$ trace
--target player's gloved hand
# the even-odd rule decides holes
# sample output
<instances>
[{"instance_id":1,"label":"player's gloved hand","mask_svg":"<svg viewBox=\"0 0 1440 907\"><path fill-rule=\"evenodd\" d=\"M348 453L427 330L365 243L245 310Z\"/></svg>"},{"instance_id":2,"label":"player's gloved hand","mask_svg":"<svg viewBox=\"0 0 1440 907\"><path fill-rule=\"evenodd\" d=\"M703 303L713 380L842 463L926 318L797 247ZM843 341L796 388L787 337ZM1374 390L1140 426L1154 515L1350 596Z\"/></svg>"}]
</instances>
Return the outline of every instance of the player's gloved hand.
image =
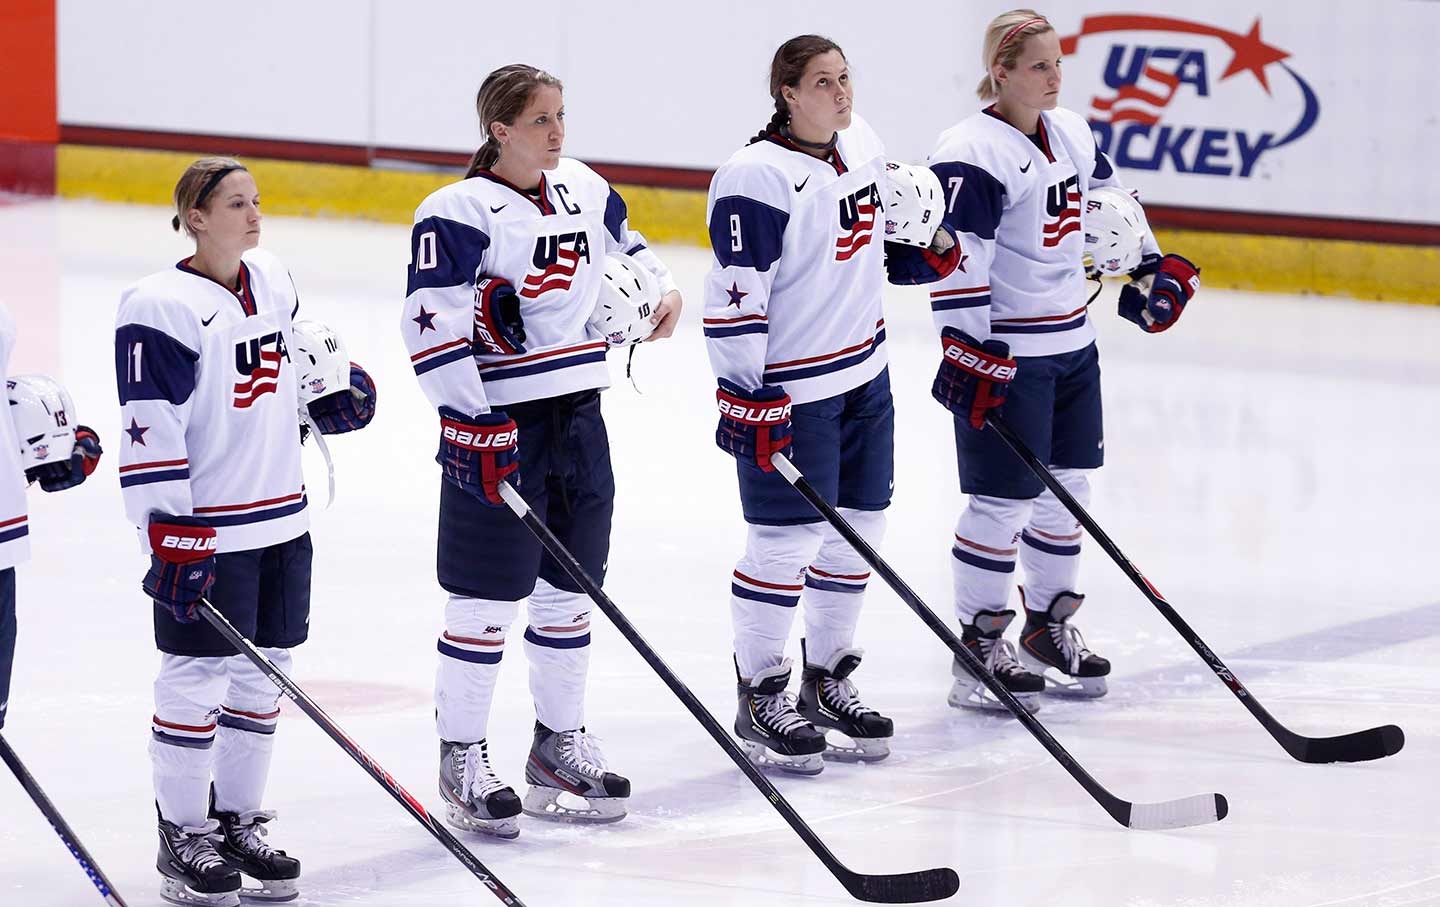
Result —
<instances>
[{"instance_id":1,"label":"player's gloved hand","mask_svg":"<svg viewBox=\"0 0 1440 907\"><path fill-rule=\"evenodd\" d=\"M374 416L377 397L375 383L363 368L352 362L350 366L350 388L311 401L308 407L310 417L322 434L338 434L360 429L368 424Z\"/></svg>"},{"instance_id":2,"label":"player's gloved hand","mask_svg":"<svg viewBox=\"0 0 1440 907\"><path fill-rule=\"evenodd\" d=\"M885 243L885 264L888 282L898 285L914 285L935 282L949 276L959 265L962 255L962 250L954 231L942 223L937 230L930 246L926 248L891 242Z\"/></svg>"},{"instance_id":3,"label":"player's gloved hand","mask_svg":"<svg viewBox=\"0 0 1440 907\"><path fill-rule=\"evenodd\" d=\"M443 477L489 506L502 507L506 505L499 492L499 482L512 476L511 485L520 485L518 442L518 432L515 422L502 412L495 411L470 417L443 405L439 410L441 421L441 439L436 461L442 465Z\"/></svg>"},{"instance_id":4,"label":"player's gloved hand","mask_svg":"<svg viewBox=\"0 0 1440 907\"><path fill-rule=\"evenodd\" d=\"M984 429L986 415L1003 404L1009 384L1015 376L1018 364L1009 357L1008 343L992 338L980 343L968 334L953 327L945 327L942 331L943 358L932 387L932 396L949 410L976 430Z\"/></svg>"},{"instance_id":5,"label":"player's gloved hand","mask_svg":"<svg viewBox=\"0 0 1440 907\"><path fill-rule=\"evenodd\" d=\"M97 433L87 426L77 425L75 432L75 447L69 460L41 464L26 470L27 481L38 481L45 492L54 492L70 488L80 484L94 471L103 453Z\"/></svg>"},{"instance_id":6,"label":"player's gloved hand","mask_svg":"<svg viewBox=\"0 0 1440 907\"><path fill-rule=\"evenodd\" d=\"M1172 254L1161 257L1151 254L1131 274L1133 279L1120 290L1118 311L1121 316L1135 323L1148 333L1162 333L1178 321L1186 305L1199 289L1199 269L1185 258Z\"/></svg>"},{"instance_id":7,"label":"player's gloved hand","mask_svg":"<svg viewBox=\"0 0 1440 907\"><path fill-rule=\"evenodd\" d=\"M718 408L721 414L716 433L716 440L719 447L745 465L766 472L774 471L770 456L776 453L787 453L792 442L791 397L779 386L764 386L754 391L746 391L727 379L721 378L716 394Z\"/></svg>"},{"instance_id":8,"label":"player's gloved hand","mask_svg":"<svg viewBox=\"0 0 1440 907\"><path fill-rule=\"evenodd\" d=\"M152 553L150 568L142 583L144 592L159 604L167 608L178 622L187 623L196 622L195 608L200 599L207 594L214 582L217 542L215 530L192 517L181 517L156 514L147 529Z\"/></svg>"},{"instance_id":9,"label":"player's gloved hand","mask_svg":"<svg viewBox=\"0 0 1440 907\"><path fill-rule=\"evenodd\" d=\"M482 277L476 282L474 313L474 345L484 353L506 355L526 352L524 344L526 336L520 311L519 299L512 284L501 278Z\"/></svg>"}]
</instances>

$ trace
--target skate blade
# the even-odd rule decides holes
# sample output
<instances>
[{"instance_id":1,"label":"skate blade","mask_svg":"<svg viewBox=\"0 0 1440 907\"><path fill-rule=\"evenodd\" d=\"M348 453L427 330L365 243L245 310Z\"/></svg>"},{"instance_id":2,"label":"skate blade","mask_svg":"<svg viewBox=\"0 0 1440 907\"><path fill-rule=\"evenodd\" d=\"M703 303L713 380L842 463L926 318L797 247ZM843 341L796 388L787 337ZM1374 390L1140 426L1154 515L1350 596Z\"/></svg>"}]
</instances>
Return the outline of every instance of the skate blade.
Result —
<instances>
[{"instance_id":1,"label":"skate blade","mask_svg":"<svg viewBox=\"0 0 1440 907\"><path fill-rule=\"evenodd\" d=\"M518 838L520 831L518 817L508 817L488 820L473 816L460 807L447 803L445 817L447 824L460 830L508 840Z\"/></svg>"},{"instance_id":2,"label":"skate blade","mask_svg":"<svg viewBox=\"0 0 1440 907\"><path fill-rule=\"evenodd\" d=\"M737 743L750 761L758 768L778 770L790 774L811 776L820 774L824 767L823 753L792 755L787 756L777 753L758 743L742 739Z\"/></svg>"},{"instance_id":3,"label":"skate blade","mask_svg":"<svg viewBox=\"0 0 1440 907\"><path fill-rule=\"evenodd\" d=\"M247 876L258 884L258 888L243 887L238 893L242 903L276 903L294 900L299 897L298 880L262 880Z\"/></svg>"},{"instance_id":4,"label":"skate blade","mask_svg":"<svg viewBox=\"0 0 1440 907\"><path fill-rule=\"evenodd\" d=\"M627 815L626 798L610 797L581 797L556 788L531 785L523 800L523 810L526 815L542 820L583 824L605 824L619 821ZM569 799L561 801L562 796Z\"/></svg>"},{"instance_id":5,"label":"skate blade","mask_svg":"<svg viewBox=\"0 0 1440 907\"><path fill-rule=\"evenodd\" d=\"M870 763L882 761L890 755L889 738L852 738L834 729L826 729L826 750L821 754L823 759L845 763Z\"/></svg>"},{"instance_id":6,"label":"skate blade","mask_svg":"<svg viewBox=\"0 0 1440 907\"><path fill-rule=\"evenodd\" d=\"M1049 664L1034 657L1022 647L1019 659L1026 669L1042 677L1046 682L1045 695L1054 696L1061 698L1092 699L1103 697L1109 692L1106 676L1090 677L1074 677Z\"/></svg>"},{"instance_id":7,"label":"skate blade","mask_svg":"<svg viewBox=\"0 0 1440 907\"><path fill-rule=\"evenodd\" d=\"M948 704L955 708L982 712L1012 714L1009 708L991 693L987 687L978 683L957 681L952 687L947 699ZM1029 714L1035 714L1041 709L1037 693L1014 693L1016 698Z\"/></svg>"},{"instance_id":8,"label":"skate blade","mask_svg":"<svg viewBox=\"0 0 1440 907\"><path fill-rule=\"evenodd\" d=\"M162 899L170 903L187 907L194 905L203 905L203 907L239 907L241 902L237 891L218 893L202 893L190 888L178 880L162 877L160 892Z\"/></svg>"}]
</instances>

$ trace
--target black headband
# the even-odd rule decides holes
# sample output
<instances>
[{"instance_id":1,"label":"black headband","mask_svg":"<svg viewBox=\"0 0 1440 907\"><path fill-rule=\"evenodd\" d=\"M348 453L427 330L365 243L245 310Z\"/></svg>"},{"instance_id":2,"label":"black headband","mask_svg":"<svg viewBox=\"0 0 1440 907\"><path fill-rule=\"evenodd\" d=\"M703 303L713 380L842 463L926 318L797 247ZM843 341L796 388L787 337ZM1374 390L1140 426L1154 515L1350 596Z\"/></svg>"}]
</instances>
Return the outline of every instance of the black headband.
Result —
<instances>
[{"instance_id":1,"label":"black headband","mask_svg":"<svg viewBox=\"0 0 1440 907\"><path fill-rule=\"evenodd\" d=\"M202 208L207 197L224 178L229 174L236 171L247 170L243 166L236 165L223 168L215 172L207 181L197 197L193 207Z\"/></svg>"}]
</instances>

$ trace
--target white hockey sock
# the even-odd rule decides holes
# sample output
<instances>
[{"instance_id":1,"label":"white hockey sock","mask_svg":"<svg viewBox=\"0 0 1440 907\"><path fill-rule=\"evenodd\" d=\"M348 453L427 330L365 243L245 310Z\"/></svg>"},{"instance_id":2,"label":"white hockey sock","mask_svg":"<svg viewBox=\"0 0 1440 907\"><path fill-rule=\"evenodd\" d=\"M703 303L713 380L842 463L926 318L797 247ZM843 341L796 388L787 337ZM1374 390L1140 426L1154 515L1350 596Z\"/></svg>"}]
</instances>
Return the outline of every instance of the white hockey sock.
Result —
<instances>
[{"instance_id":1,"label":"white hockey sock","mask_svg":"<svg viewBox=\"0 0 1440 907\"><path fill-rule=\"evenodd\" d=\"M805 617L806 662L824 666L841 650L851 648L870 572L862 557L833 528L826 524L820 549L814 561L806 570L803 597ZM872 547L878 549L883 539L886 524L885 511L868 511L840 508L840 513Z\"/></svg>"},{"instance_id":2,"label":"white hockey sock","mask_svg":"<svg viewBox=\"0 0 1440 907\"><path fill-rule=\"evenodd\" d=\"M279 711L279 689L245 657L237 655L228 659L229 685L219 717L213 770L216 810L239 813L260 809L262 803L274 746ZM290 649L264 648L263 652L282 673L290 674L292 664Z\"/></svg>"},{"instance_id":3,"label":"white hockey sock","mask_svg":"<svg viewBox=\"0 0 1440 907\"><path fill-rule=\"evenodd\" d=\"M822 539L820 524L766 526L753 524L748 527L747 549L733 572L730 598L736 659L740 676L748 680L761 670L781 664L803 587L803 573L818 553Z\"/></svg>"},{"instance_id":4,"label":"white hockey sock","mask_svg":"<svg viewBox=\"0 0 1440 907\"><path fill-rule=\"evenodd\" d=\"M530 686L538 720L548 728L559 731L574 730L584 726L584 699L590 653L590 615L592 603L586 594L559 589L540 578L529 600L529 622L524 635L524 644L529 667Z\"/></svg>"},{"instance_id":5,"label":"white hockey sock","mask_svg":"<svg viewBox=\"0 0 1440 907\"><path fill-rule=\"evenodd\" d=\"M227 686L226 658L197 658L164 654L154 686L155 706L149 750L156 801L162 817L178 826L199 827L207 822L214 741L221 701Z\"/></svg>"},{"instance_id":6,"label":"white hockey sock","mask_svg":"<svg viewBox=\"0 0 1440 907\"><path fill-rule=\"evenodd\" d=\"M437 643L438 656L435 689L436 726L440 739L453 742L473 743L485 738L507 632L518 612L519 601L488 600L451 595L445 609L445 628Z\"/></svg>"},{"instance_id":7,"label":"white hockey sock","mask_svg":"<svg viewBox=\"0 0 1440 907\"><path fill-rule=\"evenodd\" d=\"M956 611L962 622L971 623L980 610L1004 610L1014 578L1018 534L1029 518L1034 501L971 495L956 525L951 561Z\"/></svg>"},{"instance_id":8,"label":"white hockey sock","mask_svg":"<svg viewBox=\"0 0 1440 907\"><path fill-rule=\"evenodd\" d=\"M1036 501L1032 515L1020 538L1020 560L1024 570L1025 607L1038 611L1046 611L1058 593L1076 591L1083 534L1078 522L1048 489ZM1091 495L1087 469L1051 469L1061 484L1082 506L1088 506Z\"/></svg>"}]
</instances>

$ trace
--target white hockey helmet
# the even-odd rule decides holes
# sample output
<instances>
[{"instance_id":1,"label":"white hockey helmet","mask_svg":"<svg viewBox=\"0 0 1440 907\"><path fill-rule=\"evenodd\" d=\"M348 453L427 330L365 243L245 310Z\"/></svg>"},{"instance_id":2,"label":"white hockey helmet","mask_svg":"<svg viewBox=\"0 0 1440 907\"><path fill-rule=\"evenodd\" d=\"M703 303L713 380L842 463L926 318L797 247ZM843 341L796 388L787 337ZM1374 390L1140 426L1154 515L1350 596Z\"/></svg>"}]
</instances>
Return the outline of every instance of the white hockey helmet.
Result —
<instances>
[{"instance_id":1,"label":"white hockey helmet","mask_svg":"<svg viewBox=\"0 0 1440 907\"><path fill-rule=\"evenodd\" d=\"M937 176L927 167L886 160L885 164L886 182L883 198L885 218L885 241L929 248L940 225L944 210L943 191Z\"/></svg>"},{"instance_id":2,"label":"white hockey helmet","mask_svg":"<svg viewBox=\"0 0 1440 907\"><path fill-rule=\"evenodd\" d=\"M658 307L661 295L657 279L646 267L627 254L610 252L606 257L603 274L594 309L587 324L600 334L610 346L630 346L645 340L655 328L650 319Z\"/></svg>"},{"instance_id":3,"label":"white hockey helmet","mask_svg":"<svg viewBox=\"0 0 1440 907\"><path fill-rule=\"evenodd\" d=\"M350 389L350 359L344 343L337 333L321 322L301 319L293 322L293 360L296 367L300 402L302 406L322 397Z\"/></svg>"},{"instance_id":4,"label":"white hockey helmet","mask_svg":"<svg viewBox=\"0 0 1440 907\"><path fill-rule=\"evenodd\" d=\"M1087 272L1097 272L1102 276L1125 276L1140 264L1143 255L1142 246L1148 228L1144 213L1138 201L1128 191L1115 187L1098 187L1088 192L1083 220L1084 244L1084 262Z\"/></svg>"},{"instance_id":5,"label":"white hockey helmet","mask_svg":"<svg viewBox=\"0 0 1440 907\"><path fill-rule=\"evenodd\" d=\"M75 447L75 414L72 400L63 387L52 378L42 375L23 375L8 379L7 388L11 415L19 442L23 469L28 469L46 463L70 460Z\"/></svg>"}]
</instances>

